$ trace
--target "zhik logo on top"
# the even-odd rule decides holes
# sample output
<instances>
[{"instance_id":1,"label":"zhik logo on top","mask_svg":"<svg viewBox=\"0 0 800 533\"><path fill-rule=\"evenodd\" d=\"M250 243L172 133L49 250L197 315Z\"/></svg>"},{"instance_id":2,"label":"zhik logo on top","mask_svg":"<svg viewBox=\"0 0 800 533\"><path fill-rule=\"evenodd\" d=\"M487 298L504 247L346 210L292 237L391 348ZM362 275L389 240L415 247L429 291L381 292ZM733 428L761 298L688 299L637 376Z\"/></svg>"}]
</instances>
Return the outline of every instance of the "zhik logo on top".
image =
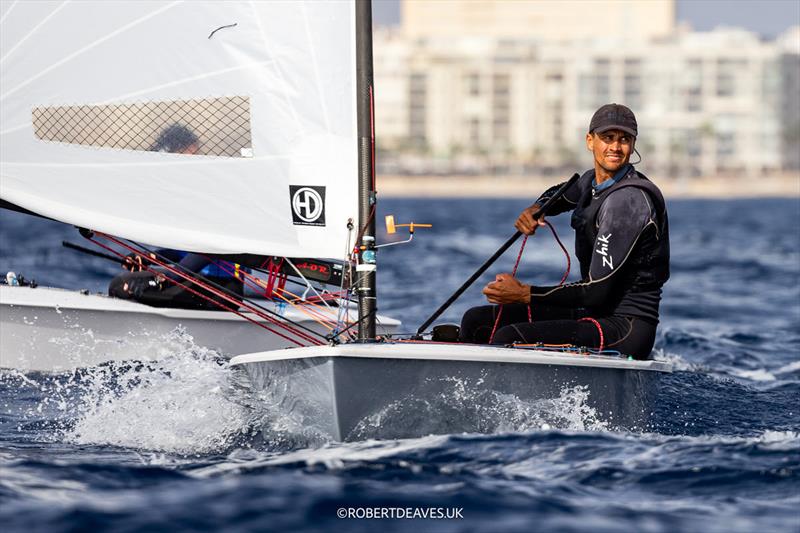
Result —
<instances>
[{"instance_id":1,"label":"zhik logo on top","mask_svg":"<svg viewBox=\"0 0 800 533\"><path fill-rule=\"evenodd\" d=\"M298 225L325 226L325 186L310 186L290 185L290 195L293 223Z\"/></svg>"}]
</instances>

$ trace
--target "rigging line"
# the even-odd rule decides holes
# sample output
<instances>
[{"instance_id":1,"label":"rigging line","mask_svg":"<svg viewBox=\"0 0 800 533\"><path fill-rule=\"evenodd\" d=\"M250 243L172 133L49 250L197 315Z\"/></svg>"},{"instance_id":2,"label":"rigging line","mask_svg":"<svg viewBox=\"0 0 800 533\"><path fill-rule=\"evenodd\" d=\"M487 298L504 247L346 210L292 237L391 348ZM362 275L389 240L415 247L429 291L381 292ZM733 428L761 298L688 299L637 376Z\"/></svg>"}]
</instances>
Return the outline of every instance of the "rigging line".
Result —
<instances>
[{"instance_id":1,"label":"rigging line","mask_svg":"<svg viewBox=\"0 0 800 533\"><path fill-rule=\"evenodd\" d=\"M4 94L0 95L0 100L4 99L46 74L102 43L148 20L182 2L173 2L160 8L145 16L135 20L102 37L70 54L64 57L59 61L40 71L39 73L18 85Z\"/></svg>"},{"instance_id":2,"label":"rigging line","mask_svg":"<svg viewBox=\"0 0 800 533\"><path fill-rule=\"evenodd\" d=\"M227 307L219 302L217 302L187 286L182 285L185 289L199 297L211 301L220 307L235 314L248 321L301 347L305 346L298 341L287 336L247 316L236 310ZM86 237L93 243L115 254L124 259L125 256L112 248L101 243L92 238ZM151 273L157 274L159 273L146 266L143 266ZM172 284L179 284L180 283L167 277ZM126 246L122 243L118 243L124 247ZM134 253L137 253L134 249Z\"/></svg>"},{"instance_id":3,"label":"rigging line","mask_svg":"<svg viewBox=\"0 0 800 533\"><path fill-rule=\"evenodd\" d=\"M571 266L571 259L569 253L561 241L554 227L549 221L544 221L552 233L556 241L566 255L567 263L567 267L559 283L559 286L563 285L570 272ZM515 276L529 235L525 234L511 276ZM491 344L498 326L503 309L503 305L500 305L496 319L488 342ZM528 322L532 323L532 302L529 302L527 309ZM602 348L602 329L600 333Z\"/></svg>"},{"instance_id":4,"label":"rigging line","mask_svg":"<svg viewBox=\"0 0 800 533\"><path fill-rule=\"evenodd\" d=\"M598 351L602 352L604 348L604 335L602 327L600 323L594 318L589 317L585 317L578 320L578 322L589 322L593 324L597 328L599 335L599 344Z\"/></svg>"},{"instance_id":5,"label":"rigging line","mask_svg":"<svg viewBox=\"0 0 800 533\"><path fill-rule=\"evenodd\" d=\"M205 284L205 286L196 279L193 278L176 269L170 267L166 262L162 262L156 259L151 256L149 260L177 275L184 278L188 281L206 289L215 294L224 298L229 301L234 300L233 304L240 304L244 306L244 302L241 302L237 299L231 298L224 294L224 292L220 295L220 291L216 291L211 287ZM104 234L99 234L134 253L142 255L147 256L147 253L143 253L141 250L137 250L133 248L114 238ZM254 312L259 317L275 325L280 326L298 336L301 336L296 332L291 330L291 328L287 328L274 319L270 317ZM190 292L217 305L217 302L187 286L183 286ZM111 248L104 246L96 241L92 240L94 243L104 247L105 248L111 250ZM160 274L152 270L148 268L148 271L158 274ZM143 250L148 251L147 249L137 244ZM158 256L164 258L158 254L151 252L153 255ZM295 341L292 341L296 344L301 345ZM180 265L175 265L181 268ZM238 309L239 305L237 305Z\"/></svg>"},{"instance_id":6,"label":"rigging line","mask_svg":"<svg viewBox=\"0 0 800 533\"><path fill-rule=\"evenodd\" d=\"M334 326L331 325L333 322L325 318L324 315L320 315L318 311L314 312L316 310L310 309L307 306L299 305L280 293L280 289L275 289L277 297L294 307L299 311L308 316L323 327L329 330L333 330Z\"/></svg>"},{"instance_id":7,"label":"rigging line","mask_svg":"<svg viewBox=\"0 0 800 533\"><path fill-rule=\"evenodd\" d=\"M260 316L264 312L278 317L280 320L291 323L294 327L304 330L319 337L324 338L323 335L296 322L258 304L251 299L247 298L241 298L247 305L258 310L253 310L254 313ZM204 280L205 283L214 287L234 297L237 297L231 291L209 280ZM139 243L133 243L147 252L165 259L161 254L157 254ZM176 265L190 274L190 281L195 282L195 273L187 270L179 265ZM264 317L265 319L274 320L268 317ZM286 327L286 329L291 330L291 327ZM282 328L285 325L281 324Z\"/></svg>"},{"instance_id":8,"label":"rigging line","mask_svg":"<svg viewBox=\"0 0 800 533\"><path fill-rule=\"evenodd\" d=\"M271 60L271 64L274 65L275 76L282 81L284 87L291 87L281 69L279 61L276 60L270 46L260 17L253 1L248 2L253 13L253 17L255 21L262 39L264 49ZM306 137L306 132L294 106L292 102L289 98L289 90L279 91L289 113L294 120L298 135L301 137Z\"/></svg>"},{"instance_id":9,"label":"rigging line","mask_svg":"<svg viewBox=\"0 0 800 533\"><path fill-rule=\"evenodd\" d=\"M285 295L288 295L287 298L291 297L288 303L301 307L312 308L321 316L328 316L328 312L333 312L333 309L327 309L319 305L318 301L322 301L322 297L313 297L313 301L307 298L305 298L281 287L277 287L274 289Z\"/></svg>"},{"instance_id":10,"label":"rigging line","mask_svg":"<svg viewBox=\"0 0 800 533\"><path fill-rule=\"evenodd\" d=\"M366 277L369 273L367 271L366 273L358 274L358 277L354 280L353 287L351 290L354 294L355 292L355 288L357 288L359 283L363 282ZM354 301L358 301L356 297Z\"/></svg>"},{"instance_id":11,"label":"rigging line","mask_svg":"<svg viewBox=\"0 0 800 533\"><path fill-rule=\"evenodd\" d=\"M242 297L241 301L241 305L262 318L268 320L285 329L295 335L302 338L308 342L314 342L314 340L299 330L302 329L323 338L323 335L313 331L292 320L282 316L260 305L256 304L253 300ZM188 277L189 281L209 290L210 286L238 300L233 292L207 279L201 278L195 273L191 273ZM292 327L264 314L265 312L279 317L282 321L291 323Z\"/></svg>"},{"instance_id":12,"label":"rigging line","mask_svg":"<svg viewBox=\"0 0 800 533\"><path fill-rule=\"evenodd\" d=\"M373 204L368 217L364 224L359 231L356 238L355 243L355 247L359 246L359 243L370 222L375 215L376 207L374 203Z\"/></svg>"},{"instance_id":13,"label":"rigging line","mask_svg":"<svg viewBox=\"0 0 800 533\"><path fill-rule=\"evenodd\" d=\"M355 293L356 289L364 280L368 276L369 272L364 272L356 277L351 286L349 293L352 293L353 299L347 298L347 304L340 307L344 307L346 314L346 318L345 323L350 321L350 303L358 301L358 297ZM362 321L373 313L370 313L361 319ZM377 303L373 311L377 314Z\"/></svg>"},{"instance_id":14,"label":"rigging line","mask_svg":"<svg viewBox=\"0 0 800 533\"><path fill-rule=\"evenodd\" d=\"M345 263L343 266L342 276L340 286L340 293L344 293L346 291L345 286L346 280L352 279L352 256L353 248L352 241L354 225L353 224L352 219L348 219L347 229L348 228L345 253L343 257L345 258ZM339 311L337 314L337 327L341 326L345 321L349 320L349 298L345 306L340 306ZM345 272L345 266L347 270ZM341 317L346 316L346 318Z\"/></svg>"},{"instance_id":15,"label":"rigging line","mask_svg":"<svg viewBox=\"0 0 800 533\"><path fill-rule=\"evenodd\" d=\"M339 291L333 292L326 292L321 295L321 299L322 299L328 302L334 301L342 299L346 296L346 293ZM313 296L305 299L307 302L312 303L316 302L319 298ZM338 305L334 306L338 309L339 307Z\"/></svg>"},{"instance_id":16,"label":"rigging line","mask_svg":"<svg viewBox=\"0 0 800 533\"><path fill-rule=\"evenodd\" d=\"M290 258L285 258L285 260L292 268L297 274L306 284L306 286L312 290L316 296L322 299L321 295L317 291L310 282L300 271L293 263ZM332 312L332 308L323 300L324 305Z\"/></svg>"},{"instance_id":17,"label":"rigging line","mask_svg":"<svg viewBox=\"0 0 800 533\"><path fill-rule=\"evenodd\" d=\"M337 327L342 327L345 323L350 322L351 318L351 307L355 300L352 299L355 295L348 290L345 294L339 301L339 312L337 315Z\"/></svg>"},{"instance_id":18,"label":"rigging line","mask_svg":"<svg viewBox=\"0 0 800 533\"><path fill-rule=\"evenodd\" d=\"M501 318L504 307L502 303L499 307L497 314L489 339L489 344L492 344L499 323ZM517 258L512 271L512 277L516 276L516 274L526 243L528 239L528 235L524 235ZM527 308L528 321L532 323L531 309L530 302Z\"/></svg>"},{"instance_id":19,"label":"rigging line","mask_svg":"<svg viewBox=\"0 0 800 533\"><path fill-rule=\"evenodd\" d=\"M256 277L249 274L243 270L239 270L238 275L235 268L230 268L231 261L225 260L219 260L216 258L211 257L204 254L198 254L207 260L216 267L221 269L228 274L236 277L239 275L243 276L243 281L252 289L260 291L264 288L260 283L260 280Z\"/></svg>"},{"instance_id":20,"label":"rigging line","mask_svg":"<svg viewBox=\"0 0 800 533\"><path fill-rule=\"evenodd\" d=\"M240 300L232 296L230 291L206 279L200 279L196 274L188 275L182 273L164 263L159 264L169 271L182 277L188 281L229 301L233 301L251 312L260 318L282 328L307 342L315 343L319 344L319 342L293 327L287 325L257 310L250 300L243 298ZM194 294L203 297L212 303L216 304L215 300L205 297L201 294L187 286L183 286L188 290ZM294 322L284 318L286 322ZM302 344L295 342L295 344L302 345ZM320 333L318 336L323 337ZM269 311L262 308L265 311Z\"/></svg>"},{"instance_id":21,"label":"rigging line","mask_svg":"<svg viewBox=\"0 0 800 533\"><path fill-rule=\"evenodd\" d=\"M324 319L324 317L320 317L319 315L312 312L307 308L300 306L295 308L300 312L306 315L311 320L317 323L320 327L324 328L329 331L333 331L335 327L332 322ZM287 304L294 307L296 304L286 297L277 293L277 297L284 301Z\"/></svg>"},{"instance_id":22,"label":"rigging line","mask_svg":"<svg viewBox=\"0 0 800 533\"><path fill-rule=\"evenodd\" d=\"M320 319L328 323L333 323L325 314L315 309L313 314L309 311L309 307L314 308L319 306L316 303L306 300L301 304L296 302L302 298L287 290L276 287L274 291L276 295L287 303L310 317L328 329L333 329L320 321ZM239 274L243 276L248 281L250 286L255 288L262 289L261 280L241 270ZM324 303L332 314L333 311L324 299L322 295L317 294L317 298ZM278 293L278 291L287 293L297 299L292 301ZM231 275L232 271L225 267L223 260L222 264L214 263ZM252 280L256 280L254 284Z\"/></svg>"},{"instance_id":23,"label":"rigging line","mask_svg":"<svg viewBox=\"0 0 800 533\"><path fill-rule=\"evenodd\" d=\"M349 329L353 327L353 325L358 324L358 319L350 321L350 315L349 310L346 319L343 319L336 323L336 331L340 332ZM349 308L350 300L347 300L346 306L348 310ZM373 312L377 312L376 308ZM352 333L350 336L352 339Z\"/></svg>"},{"instance_id":24,"label":"rigging line","mask_svg":"<svg viewBox=\"0 0 800 533\"><path fill-rule=\"evenodd\" d=\"M304 2L300 4L303 14L303 22L307 44L310 51L311 61L313 68L314 77L316 81L316 87L320 105L323 114L326 132L331 133L332 131L327 104L322 93L322 82L320 77L317 57L315 52L316 48L313 46L311 34L308 21L308 13Z\"/></svg>"},{"instance_id":25,"label":"rigging line","mask_svg":"<svg viewBox=\"0 0 800 533\"><path fill-rule=\"evenodd\" d=\"M289 298L281 294L277 294L277 297L284 301L288 305L296 308L301 313L305 314L311 320L312 320L322 327L329 331L336 329L334 322L324 315L322 315L317 311L312 308L302 306L298 306Z\"/></svg>"},{"instance_id":26,"label":"rigging line","mask_svg":"<svg viewBox=\"0 0 800 533\"><path fill-rule=\"evenodd\" d=\"M337 316L337 321L336 325L337 329L339 328L343 328L347 323L351 321L351 311L350 309L352 304L351 295L348 291L346 298L345 298L339 302L340 307Z\"/></svg>"},{"instance_id":27,"label":"rigging line","mask_svg":"<svg viewBox=\"0 0 800 533\"><path fill-rule=\"evenodd\" d=\"M256 267L252 267L248 266L247 268L257 272L265 274L269 274L269 272L262 268ZM305 284L290 278L287 278L287 282L289 282L302 287L308 286ZM248 276L256 280L254 283L259 284L261 281L261 279L255 276L250 275ZM324 291L326 290L320 287L315 287L316 290ZM263 289L262 285L258 285L259 289Z\"/></svg>"},{"instance_id":28,"label":"rigging line","mask_svg":"<svg viewBox=\"0 0 800 533\"><path fill-rule=\"evenodd\" d=\"M240 301L234 297L230 296L230 291L208 280L200 281L195 272L190 275L185 274L186 269L177 265L181 270L176 269L163 262L165 258L140 244L130 241L141 249L138 250L107 234L96 233L134 253L147 256L148 253L161 258L159 265L187 280L225 299L235 301L258 316L277 325L308 342L320 344L317 340L304 333L301 329L324 339L324 335L318 333L289 319L282 317L276 313L244 298ZM269 314L279 317L280 321L274 318ZM144 254L139 250L146 250ZM293 324L290 327L287 322Z\"/></svg>"},{"instance_id":29,"label":"rigging line","mask_svg":"<svg viewBox=\"0 0 800 533\"><path fill-rule=\"evenodd\" d=\"M265 288L260 279L240 269L239 273L250 288L260 291ZM303 287L309 287L316 292L316 298L324 304L332 314L333 310L327 302L325 295L318 293L316 288L306 280L306 284L302 284L293 280L285 279ZM226 266L229 261L219 261L204 255L204 257L223 270L228 274L235 275L235 271ZM303 300L305 304L300 304L286 299L287 303L296 307L299 309L306 304L312 306L317 304L308 299ZM283 289L284 291L301 301L301 297ZM257 269L253 269L261 272L263 270ZM321 316L325 316L323 313Z\"/></svg>"},{"instance_id":30,"label":"rigging line","mask_svg":"<svg viewBox=\"0 0 800 533\"><path fill-rule=\"evenodd\" d=\"M559 283L559 287L565 282L569 275L571 268L571 258L569 253L564 245L560 239L553 225L548 221L544 221L550 229L556 241L562 250L565 254L567 265L566 270Z\"/></svg>"},{"instance_id":31,"label":"rigging line","mask_svg":"<svg viewBox=\"0 0 800 533\"><path fill-rule=\"evenodd\" d=\"M359 320L357 320L350 324L344 329L335 334L336 335L331 336L329 340L332 341L350 329L357 324L369 318L376 313L376 309L373 309L366 315Z\"/></svg>"},{"instance_id":32,"label":"rigging line","mask_svg":"<svg viewBox=\"0 0 800 533\"><path fill-rule=\"evenodd\" d=\"M326 322L331 324L333 321L329 317L333 310L328 308L329 313L325 313L325 309L315 302L304 300L299 296L285 289L277 288L275 289L281 293L287 294L295 299L291 300L280 295L279 296L285 299L289 304L297 307L298 309L305 310L314 314Z\"/></svg>"},{"instance_id":33,"label":"rigging line","mask_svg":"<svg viewBox=\"0 0 800 533\"><path fill-rule=\"evenodd\" d=\"M69 3L65 1L63 2L36 25L9 50L6 53L0 60L0 65L20 46L29 38L36 33L39 28L45 24L62 9ZM13 7L13 4L9 10L9 13ZM8 13L2 18L4 19Z\"/></svg>"}]
</instances>

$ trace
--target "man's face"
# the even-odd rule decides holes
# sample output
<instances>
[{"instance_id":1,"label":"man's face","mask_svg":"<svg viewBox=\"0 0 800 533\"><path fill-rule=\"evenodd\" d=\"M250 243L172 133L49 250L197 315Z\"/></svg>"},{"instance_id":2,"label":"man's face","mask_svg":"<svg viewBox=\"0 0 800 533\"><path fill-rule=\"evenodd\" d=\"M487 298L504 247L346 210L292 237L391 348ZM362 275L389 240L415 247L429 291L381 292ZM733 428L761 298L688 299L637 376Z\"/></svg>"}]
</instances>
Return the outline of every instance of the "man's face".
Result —
<instances>
[{"instance_id":1,"label":"man's face","mask_svg":"<svg viewBox=\"0 0 800 533\"><path fill-rule=\"evenodd\" d=\"M620 130L611 130L600 133L588 133L586 139L587 148L593 153L595 163L608 172L614 173L627 163L629 160L634 148L635 138L631 135Z\"/></svg>"}]
</instances>

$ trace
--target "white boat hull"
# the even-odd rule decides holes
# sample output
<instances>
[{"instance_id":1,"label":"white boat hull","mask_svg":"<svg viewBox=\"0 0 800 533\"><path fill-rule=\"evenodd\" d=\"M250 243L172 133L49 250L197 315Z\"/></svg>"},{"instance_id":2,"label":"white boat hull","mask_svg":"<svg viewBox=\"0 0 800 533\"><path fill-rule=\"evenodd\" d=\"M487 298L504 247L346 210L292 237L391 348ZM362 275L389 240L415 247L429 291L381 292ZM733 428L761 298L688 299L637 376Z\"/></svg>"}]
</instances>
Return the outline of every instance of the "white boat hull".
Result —
<instances>
[{"instance_id":1,"label":"white boat hull","mask_svg":"<svg viewBox=\"0 0 800 533\"><path fill-rule=\"evenodd\" d=\"M32 371L54 372L95 365L109 361L136 360L154 360L171 354L178 347L169 340L186 341L189 335L194 345L215 350L227 356L267 349L277 349L293 346L289 341L229 312L158 308L96 294L85 294L75 291L41 287L35 288L0 285L0 367ZM323 334L329 331L300 311L291 307L281 309L272 302L262 302L263 305L308 328ZM383 333L395 332L400 321L380 316L379 323ZM251 319L265 323L252 314L246 313ZM335 319L335 311L330 316Z\"/></svg>"},{"instance_id":2,"label":"white boat hull","mask_svg":"<svg viewBox=\"0 0 800 533\"><path fill-rule=\"evenodd\" d=\"M461 390L471 387L513 397L524 402L557 398L565 388L579 386L588 392L587 402L610 428L642 428L646 425L660 374L671 371L670 364L658 361L635 361L612 357L577 355L489 346L399 342L391 343L356 344L283 350L243 355L233 358L231 364L245 369L257 398L268 404L268 410L283 410L300 425L324 434L335 440L360 440L364 438L386 438L415 437L433 433L480 432L486 427L485 420L459 417L456 409L449 414L420 418L401 428L391 424L377 432L373 431L387 408L413 410L432 405L444 395L453 395L455 382Z\"/></svg>"}]
</instances>

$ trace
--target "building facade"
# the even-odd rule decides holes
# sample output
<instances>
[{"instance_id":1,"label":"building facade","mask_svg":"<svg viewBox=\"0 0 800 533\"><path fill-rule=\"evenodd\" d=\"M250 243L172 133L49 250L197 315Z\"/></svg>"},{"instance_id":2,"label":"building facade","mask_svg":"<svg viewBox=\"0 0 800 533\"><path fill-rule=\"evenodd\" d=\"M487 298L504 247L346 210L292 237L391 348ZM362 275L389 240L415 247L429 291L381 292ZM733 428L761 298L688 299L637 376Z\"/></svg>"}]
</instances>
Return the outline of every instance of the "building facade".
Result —
<instances>
[{"instance_id":1,"label":"building facade","mask_svg":"<svg viewBox=\"0 0 800 533\"><path fill-rule=\"evenodd\" d=\"M456 172L545 170L590 163L584 140L591 113L603 103L614 102L626 104L636 112L641 132L636 144L649 170L676 177L722 174L757 174L799 168L800 139L800 32L793 30L775 41L766 42L742 29L723 29L702 33L668 27L668 35L658 26L646 36L578 37L545 39L450 32L439 36L404 27L377 29L375 36L376 118L381 148L431 170ZM457 2L431 2L434 6L461 4Z\"/></svg>"},{"instance_id":2,"label":"building facade","mask_svg":"<svg viewBox=\"0 0 800 533\"><path fill-rule=\"evenodd\" d=\"M529 38L533 36L540 40L558 41L569 40L576 35L592 35L600 32L613 35L623 35L627 38L644 39L669 36L673 31L675 24L675 0L648 0L644 1L614 0L402 0L401 15L403 34L412 39L435 37L453 38L467 35L474 36L512 38Z\"/></svg>"}]
</instances>

